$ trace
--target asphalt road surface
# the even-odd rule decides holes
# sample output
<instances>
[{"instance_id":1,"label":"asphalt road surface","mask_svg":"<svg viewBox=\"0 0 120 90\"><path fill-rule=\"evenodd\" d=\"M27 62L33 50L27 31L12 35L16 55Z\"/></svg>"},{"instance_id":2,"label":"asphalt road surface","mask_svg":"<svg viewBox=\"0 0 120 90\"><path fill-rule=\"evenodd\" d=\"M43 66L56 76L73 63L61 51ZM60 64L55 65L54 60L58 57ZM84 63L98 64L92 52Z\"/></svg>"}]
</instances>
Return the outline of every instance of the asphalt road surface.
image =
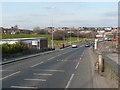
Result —
<instances>
[{"instance_id":1,"label":"asphalt road surface","mask_svg":"<svg viewBox=\"0 0 120 90\"><path fill-rule=\"evenodd\" d=\"M2 66L2 71L1 69L2 75L2 79L1 77L2 83L2 88L34 88L32 89L41 88L93 88L93 78L92 73L90 55L89 57L88 51L89 47L85 47L83 43L76 48L72 48L70 47L65 49L58 52L48 54L34 57L20 61L19 61L12 63L7 64Z\"/></svg>"}]
</instances>

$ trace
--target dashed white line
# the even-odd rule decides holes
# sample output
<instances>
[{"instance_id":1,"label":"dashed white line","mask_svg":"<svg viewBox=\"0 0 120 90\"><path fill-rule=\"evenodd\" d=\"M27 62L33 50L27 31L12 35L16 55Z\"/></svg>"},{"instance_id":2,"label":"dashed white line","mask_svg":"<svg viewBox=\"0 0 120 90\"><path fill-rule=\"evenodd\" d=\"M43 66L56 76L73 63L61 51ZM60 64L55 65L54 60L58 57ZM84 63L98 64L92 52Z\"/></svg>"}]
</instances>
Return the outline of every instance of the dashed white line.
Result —
<instances>
[{"instance_id":1,"label":"dashed white line","mask_svg":"<svg viewBox=\"0 0 120 90\"><path fill-rule=\"evenodd\" d=\"M30 67L34 67L39 65L45 62L41 62L39 63L38 63Z\"/></svg>"},{"instance_id":2,"label":"dashed white line","mask_svg":"<svg viewBox=\"0 0 120 90\"><path fill-rule=\"evenodd\" d=\"M79 64L79 62L78 62L75 68L76 70L78 68Z\"/></svg>"},{"instance_id":3,"label":"dashed white line","mask_svg":"<svg viewBox=\"0 0 120 90\"><path fill-rule=\"evenodd\" d=\"M54 58L56 57L52 57L47 60L55 59Z\"/></svg>"},{"instance_id":4,"label":"dashed white line","mask_svg":"<svg viewBox=\"0 0 120 90\"><path fill-rule=\"evenodd\" d=\"M11 88L22 88L33 89L37 89L37 87L29 87L17 86L11 86Z\"/></svg>"},{"instance_id":5,"label":"dashed white line","mask_svg":"<svg viewBox=\"0 0 120 90\"><path fill-rule=\"evenodd\" d=\"M16 72L7 76L0 79L1 80L5 79L16 74L20 73L22 71L17 71L19 72Z\"/></svg>"},{"instance_id":6,"label":"dashed white line","mask_svg":"<svg viewBox=\"0 0 120 90\"><path fill-rule=\"evenodd\" d=\"M72 74L65 88L68 88L69 87L72 80L74 76L74 74Z\"/></svg>"},{"instance_id":7,"label":"dashed white line","mask_svg":"<svg viewBox=\"0 0 120 90\"><path fill-rule=\"evenodd\" d=\"M43 73L45 74L41 73L34 73L34 75L38 75L45 76L52 76L52 74L47 74Z\"/></svg>"},{"instance_id":8,"label":"dashed white line","mask_svg":"<svg viewBox=\"0 0 120 90\"><path fill-rule=\"evenodd\" d=\"M49 70L45 69L39 69L34 71L45 71L56 72L66 72L63 70L51 70L47 69Z\"/></svg>"},{"instance_id":9,"label":"dashed white line","mask_svg":"<svg viewBox=\"0 0 120 90\"><path fill-rule=\"evenodd\" d=\"M84 51L81 56L82 58L84 54Z\"/></svg>"},{"instance_id":10,"label":"dashed white line","mask_svg":"<svg viewBox=\"0 0 120 90\"><path fill-rule=\"evenodd\" d=\"M63 54L60 54L56 56L61 56Z\"/></svg>"},{"instance_id":11,"label":"dashed white line","mask_svg":"<svg viewBox=\"0 0 120 90\"><path fill-rule=\"evenodd\" d=\"M82 59L81 57L80 60Z\"/></svg>"},{"instance_id":12,"label":"dashed white line","mask_svg":"<svg viewBox=\"0 0 120 90\"><path fill-rule=\"evenodd\" d=\"M46 79L25 79L23 80L34 81L46 81Z\"/></svg>"},{"instance_id":13,"label":"dashed white line","mask_svg":"<svg viewBox=\"0 0 120 90\"><path fill-rule=\"evenodd\" d=\"M84 51L83 54L84 56Z\"/></svg>"}]
</instances>

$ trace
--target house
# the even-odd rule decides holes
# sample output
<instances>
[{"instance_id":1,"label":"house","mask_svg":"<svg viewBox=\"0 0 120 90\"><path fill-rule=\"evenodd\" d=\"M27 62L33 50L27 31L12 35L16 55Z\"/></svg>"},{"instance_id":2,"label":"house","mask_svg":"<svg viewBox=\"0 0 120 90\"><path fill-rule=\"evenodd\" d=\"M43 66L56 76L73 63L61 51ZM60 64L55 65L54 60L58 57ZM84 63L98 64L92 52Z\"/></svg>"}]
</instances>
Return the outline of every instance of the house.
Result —
<instances>
[{"instance_id":1,"label":"house","mask_svg":"<svg viewBox=\"0 0 120 90\"><path fill-rule=\"evenodd\" d=\"M11 32L14 32L16 34L22 33L26 34L30 34L34 32L32 30L22 29L14 29L13 27L9 28L6 28L0 27L1 33L4 34L11 34Z\"/></svg>"}]
</instances>

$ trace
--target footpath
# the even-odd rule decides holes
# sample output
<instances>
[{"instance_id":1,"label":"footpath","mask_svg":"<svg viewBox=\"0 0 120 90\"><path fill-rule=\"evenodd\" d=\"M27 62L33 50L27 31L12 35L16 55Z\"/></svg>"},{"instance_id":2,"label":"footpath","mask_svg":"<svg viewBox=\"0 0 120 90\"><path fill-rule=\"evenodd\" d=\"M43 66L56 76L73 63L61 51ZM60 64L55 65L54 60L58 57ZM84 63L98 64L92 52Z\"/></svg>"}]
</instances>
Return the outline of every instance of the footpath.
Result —
<instances>
[{"instance_id":1,"label":"footpath","mask_svg":"<svg viewBox=\"0 0 120 90\"><path fill-rule=\"evenodd\" d=\"M97 57L94 53L91 47L89 49L89 54L91 59L89 60L93 60L91 62L93 73L92 71L93 77L93 88L113 88L111 84L107 82L107 81L105 77L100 75L99 73L95 71L95 64L97 60Z\"/></svg>"}]
</instances>

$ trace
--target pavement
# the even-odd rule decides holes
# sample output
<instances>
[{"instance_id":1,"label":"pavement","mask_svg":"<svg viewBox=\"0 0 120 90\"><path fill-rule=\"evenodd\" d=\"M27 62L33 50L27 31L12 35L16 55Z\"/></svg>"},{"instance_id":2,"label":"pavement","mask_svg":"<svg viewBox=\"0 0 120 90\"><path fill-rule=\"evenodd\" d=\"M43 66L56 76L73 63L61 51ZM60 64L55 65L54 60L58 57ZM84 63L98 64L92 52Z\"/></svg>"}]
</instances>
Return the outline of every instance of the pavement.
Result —
<instances>
[{"instance_id":1,"label":"pavement","mask_svg":"<svg viewBox=\"0 0 120 90\"><path fill-rule=\"evenodd\" d=\"M2 65L2 71L1 69L2 74L2 78L0 80L2 80L2 88L29 88L33 89L40 88L110 88L110 86L105 82L104 78L98 75L94 72L94 63L95 59L92 55L91 50L89 47L84 47L84 44L81 44L77 47L79 48L71 48L71 47L61 50L58 52L46 54L44 55L36 56L24 59L25 60L19 60L19 61L6 64Z\"/></svg>"},{"instance_id":2,"label":"pavement","mask_svg":"<svg viewBox=\"0 0 120 90\"><path fill-rule=\"evenodd\" d=\"M92 50L92 48L90 48L89 53L91 59L92 67L91 65L93 72L92 72L94 79L93 77L94 88L113 88L111 84L112 83L109 83L105 77L100 75L101 74L97 74L99 73L95 71L95 63L97 60L97 58Z\"/></svg>"}]
</instances>

